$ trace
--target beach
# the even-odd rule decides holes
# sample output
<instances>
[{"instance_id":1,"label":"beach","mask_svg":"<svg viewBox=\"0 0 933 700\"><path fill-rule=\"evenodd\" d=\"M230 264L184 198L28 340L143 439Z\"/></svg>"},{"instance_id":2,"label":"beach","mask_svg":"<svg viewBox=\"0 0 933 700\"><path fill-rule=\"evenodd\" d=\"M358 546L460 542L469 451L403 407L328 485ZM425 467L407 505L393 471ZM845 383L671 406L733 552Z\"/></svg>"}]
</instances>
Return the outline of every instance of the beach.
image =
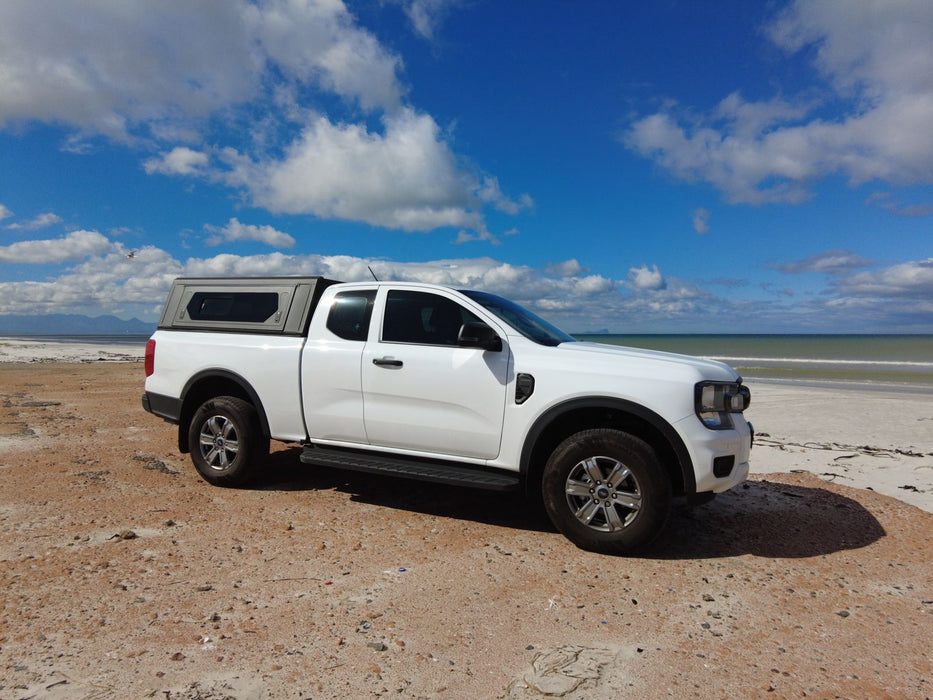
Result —
<instances>
[{"instance_id":1,"label":"beach","mask_svg":"<svg viewBox=\"0 0 933 700\"><path fill-rule=\"evenodd\" d=\"M63 362L67 363L84 362L142 362L145 351L145 343L129 344L106 342L91 342L87 340L50 340L42 338L18 337L0 337L0 363L30 363Z\"/></svg>"},{"instance_id":2,"label":"beach","mask_svg":"<svg viewBox=\"0 0 933 700\"><path fill-rule=\"evenodd\" d=\"M514 495L477 492L300 466L297 446L275 445L263 479L250 489L218 489L203 482L177 448L176 428L142 411L143 347L3 339L0 346L0 698L132 697L198 698L439 697L932 697L933 667L928 651L933 619L933 394L918 392L832 388L750 381L753 402L747 414L757 430L749 482L700 507L675 509L667 530L647 553L626 559L581 552L552 529L533 506Z\"/></svg>"}]
</instances>

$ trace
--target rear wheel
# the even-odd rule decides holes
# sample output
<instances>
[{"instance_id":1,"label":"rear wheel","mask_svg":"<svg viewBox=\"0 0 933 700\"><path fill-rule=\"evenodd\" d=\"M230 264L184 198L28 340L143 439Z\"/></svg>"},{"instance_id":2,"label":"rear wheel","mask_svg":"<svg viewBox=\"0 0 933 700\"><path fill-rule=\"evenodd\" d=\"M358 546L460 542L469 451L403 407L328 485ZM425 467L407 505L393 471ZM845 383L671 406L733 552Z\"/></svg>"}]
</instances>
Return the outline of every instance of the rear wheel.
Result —
<instances>
[{"instance_id":1,"label":"rear wheel","mask_svg":"<svg viewBox=\"0 0 933 700\"><path fill-rule=\"evenodd\" d=\"M236 397L222 396L207 400L195 413L189 426L189 445L192 461L198 472L206 481L219 486L240 486L246 484L256 475L259 460L268 452L268 439L263 436L256 409L249 403Z\"/></svg>"},{"instance_id":2,"label":"rear wheel","mask_svg":"<svg viewBox=\"0 0 933 700\"><path fill-rule=\"evenodd\" d=\"M671 483L653 449L643 440L621 431L610 429L594 429L577 433L569 437L556 448L545 465L542 484L542 493L545 509L557 529L581 549L610 554L628 554L646 546L662 531L669 515L671 503Z\"/></svg>"}]
</instances>

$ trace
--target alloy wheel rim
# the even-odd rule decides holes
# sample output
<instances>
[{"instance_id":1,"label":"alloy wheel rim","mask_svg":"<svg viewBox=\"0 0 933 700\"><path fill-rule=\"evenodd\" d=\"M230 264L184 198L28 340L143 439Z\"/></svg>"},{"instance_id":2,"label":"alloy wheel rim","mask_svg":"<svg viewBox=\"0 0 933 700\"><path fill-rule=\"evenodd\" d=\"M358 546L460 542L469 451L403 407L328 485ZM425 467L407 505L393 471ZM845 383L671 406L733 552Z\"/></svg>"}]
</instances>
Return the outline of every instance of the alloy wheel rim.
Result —
<instances>
[{"instance_id":1,"label":"alloy wheel rim","mask_svg":"<svg viewBox=\"0 0 933 700\"><path fill-rule=\"evenodd\" d=\"M625 529L635 520L642 506L642 489L636 477L620 460L606 456L593 456L580 461L570 469L565 484L566 499L572 513L579 522L589 528L600 532L611 533Z\"/></svg>"},{"instance_id":2,"label":"alloy wheel rim","mask_svg":"<svg viewBox=\"0 0 933 700\"><path fill-rule=\"evenodd\" d=\"M201 456L210 468L217 471L223 471L229 468L236 457L238 452L238 435L234 423L224 416L220 415L215 415L204 421L200 430L199 441Z\"/></svg>"}]
</instances>

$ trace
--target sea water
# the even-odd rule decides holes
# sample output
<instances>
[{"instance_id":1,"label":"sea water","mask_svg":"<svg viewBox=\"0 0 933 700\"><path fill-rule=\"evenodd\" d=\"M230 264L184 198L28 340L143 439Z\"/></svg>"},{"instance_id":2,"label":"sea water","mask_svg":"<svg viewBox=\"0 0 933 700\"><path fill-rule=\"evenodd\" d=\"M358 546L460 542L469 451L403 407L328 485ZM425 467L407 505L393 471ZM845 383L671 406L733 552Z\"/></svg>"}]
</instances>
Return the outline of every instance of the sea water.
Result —
<instances>
[{"instance_id":1,"label":"sea water","mask_svg":"<svg viewBox=\"0 0 933 700\"><path fill-rule=\"evenodd\" d=\"M578 335L578 340L644 348L697 356L722 361L734 367L746 381L752 381L919 392L933 394L933 335L875 335L753 334L722 335L708 334ZM116 335L80 336L47 335L15 337L66 343L72 342L144 347L149 336L135 335Z\"/></svg>"},{"instance_id":2,"label":"sea water","mask_svg":"<svg viewBox=\"0 0 933 700\"><path fill-rule=\"evenodd\" d=\"M8 334L0 333L0 339L7 337L26 341L74 344L137 346L145 347L150 335L130 334L72 334L68 335L62 334Z\"/></svg>"},{"instance_id":3,"label":"sea water","mask_svg":"<svg viewBox=\"0 0 933 700\"><path fill-rule=\"evenodd\" d=\"M691 355L723 361L736 369L746 381L759 381L860 388L889 389L933 393L933 335L814 335L808 334L750 335L577 335L579 340L652 349Z\"/></svg>"}]
</instances>

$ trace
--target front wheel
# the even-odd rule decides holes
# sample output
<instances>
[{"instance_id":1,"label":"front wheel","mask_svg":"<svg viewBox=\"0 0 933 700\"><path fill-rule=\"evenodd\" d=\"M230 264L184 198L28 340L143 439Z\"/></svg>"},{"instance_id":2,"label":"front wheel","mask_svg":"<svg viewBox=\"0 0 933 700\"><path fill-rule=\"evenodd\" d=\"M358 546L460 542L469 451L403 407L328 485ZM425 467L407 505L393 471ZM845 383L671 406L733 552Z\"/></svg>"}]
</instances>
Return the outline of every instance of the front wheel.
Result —
<instances>
[{"instance_id":1,"label":"front wheel","mask_svg":"<svg viewBox=\"0 0 933 700\"><path fill-rule=\"evenodd\" d=\"M641 439L615 429L593 429L577 433L564 440L553 452L545 465L542 483L542 493L545 509L556 528L581 549L607 554L629 554L649 544L664 529L671 507L671 486L669 476L660 463L653 449Z\"/></svg>"},{"instance_id":2,"label":"front wheel","mask_svg":"<svg viewBox=\"0 0 933 700\"><path fill-rule=\"evenodd\" d=\"M255 476L259 460L268 450L268 439L263 436L256 410L250 403L236 397L220 396L206 401L195 413L189 426L189 445L192 461L198 472L206 481L219 486L242 486Z\"/></svg>"}]
</instances>

